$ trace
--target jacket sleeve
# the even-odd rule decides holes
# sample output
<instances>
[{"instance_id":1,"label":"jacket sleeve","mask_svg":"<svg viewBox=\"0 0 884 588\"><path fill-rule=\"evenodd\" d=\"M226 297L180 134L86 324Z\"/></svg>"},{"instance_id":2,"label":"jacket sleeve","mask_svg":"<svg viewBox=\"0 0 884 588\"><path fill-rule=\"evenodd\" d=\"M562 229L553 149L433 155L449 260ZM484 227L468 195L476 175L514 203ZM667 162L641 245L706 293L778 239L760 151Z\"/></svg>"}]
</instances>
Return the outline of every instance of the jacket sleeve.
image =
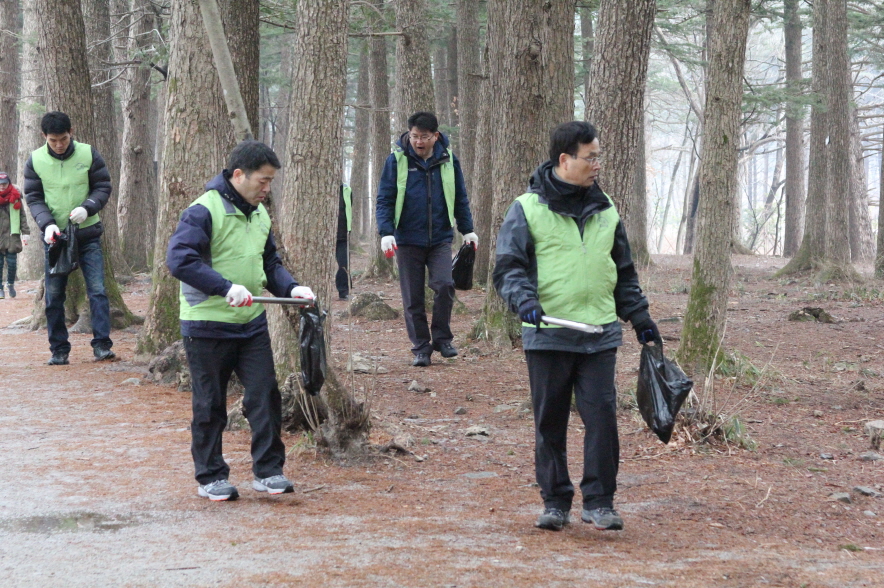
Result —
<instances>
[{"instance_id":1,"label":"jacket sleeve","mask_svg":"<svg viewBox=\"0 0 884 588\"><path fill-rule=\"evenodd\" d=\"M201 205L187 207L182 214L177 227L168 244L166 263L172 276L210 296L215 295L224 296L233 284L225 278L207 263L211 255L210 247L212 231L212 221L211 214L207 208Z\"/></svg>"},{"instance_id":2,"label":"jacket sleeve","mask_svg":"<svg viewBox=\"0 0 884 588\"><path fill-rule=\"evenodd\" d=\"M104 159L96 149L92 146L92 164L88 172L89 186L89 193L86 199L80 205L87 210L89 216L95 215L108 203L112 189L110 174Z\"/></svg>"},{"instance_id":3,"label":"jacket sleeve","mask_svg":"<svg viewBox=\"0 0 884 588\"><path fill-rule=\"evenodd\" d=\"M617 281L614 291L614 296L617 315L623 320L631 322L633 326L651 317L648 310L649 304L640 287L638 277L631 255L631 251L624 225L621 220L617 225L611 256L617 268Z\"/></svg>"},{"instance_id":4,"label":"jacket sleeve","mask_svg":"<svg viewBox=\"0 0 884 588\"><path fill-rule=\"evenodd\" d=\"M376 202L376 217L379 236L384 236L393 235L395 231L395 207L397 192L397 165L395 155L391 154L386 161L381 175Z\"/></svg>"},{"instance_id":5,"label":"jacket sleeve","mask_svg":"<svg viewBox=\"0 0 884 588\"><path fill-rule=\"evenodd\" d=\"M33 167L32 157L29 157L24 167L24 183L23 187L25 194L25 200L31 213L41 232L45 231L46 227L53 224L57 224L45 201L45 196L42 181L35 171Z\"/></svg>"},{"instance_id":6,"label":"jacket sleeve","mask_svg":"<svg viewBox=\"0 0 884 588\"><path fill-rule=\"evenodd\" d=\"M289 297L293 288L299 284L284 267L278 254L273 235L271 231L268 235L263 254L263 262L264 270L267 280L267 288L275 297L285 298Z\"/></svg>"},{"instance_id":7,"label":"jacket sleeve","mask_svg":"<svg viewBox=\"0 0 884 588\"><path fill-rule=\"evenodd\" d=\"M456 156L453 156L453 161L455 177L455 195L454 214L459 232L464 235L474 231L473 220L471 214L468 196L466 190L465 182L459 161Z\"/></svg>"},{"instance_id":8,"label":"jacket sleeve","mask_svg":"<svg viewBox=\"0 0 884 588\"><path fill-rule=\"evenodd\" d=\"M492 275L493 284L497 292L504 300L512 312L517 312L520 305L526 300L538 298L536 283L536 262L533 240L520 202L514 202L508 210L500 229L497 240L495 265Z\"/></svg>"}]
</instances>

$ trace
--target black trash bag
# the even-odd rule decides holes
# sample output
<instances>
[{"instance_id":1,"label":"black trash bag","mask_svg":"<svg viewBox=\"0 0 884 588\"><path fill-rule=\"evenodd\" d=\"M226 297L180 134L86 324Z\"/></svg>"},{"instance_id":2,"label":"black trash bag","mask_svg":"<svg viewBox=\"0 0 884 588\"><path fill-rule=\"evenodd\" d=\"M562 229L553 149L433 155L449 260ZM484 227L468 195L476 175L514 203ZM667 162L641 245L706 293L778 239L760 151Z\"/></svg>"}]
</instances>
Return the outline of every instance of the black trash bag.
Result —
<instances>
[{"instance_id":1,"label":"black trash bag","mask_svg":"<svg viewBox=\"0 0 884 588\"><path fill-rule=\"evenodd\" d=\"M475 260L475 250L471 243L464 243L455 256L452 263L452 275L455 289L462 290L471 290L473 285L473 271Z\"/></svg>"},{"instance_id":2,"label":"black trash bag","mask_svg":"<svg viewBox=\"0 0 884 588\"><path fill-rule=\"evenodd\" d=\"M327 365L324 335L324 323L327 313L320 310L318 305L300 308L300 331L299 342L301 373L302 384L305 391L313 396L318 395L325 381Z\"/></svg>"},{"instance_id":3,"label":"black trash bag","mask_svg":"<svg viewBox=\"0 0 884 588\"><path fill-rule=\"evenodd\" d=\"M661 342L653 345L646 344L642 346L639 374L636 392L636 400L643 419L663 443L669 443L675 424L675 418L683 403L692 389L693 383L675 362L665 357Z\"/></svg>"},{"instance_id":4,"label":"black trash bag","mask_svg":"<svg viewBox=\"0 0 884 588\"><path fill-rule=\"evenodd\" d=\"M73 223L69 223L66 229L56 235L55 240L49 247L48 253L49 269L49 275L55 275L64 276L69 274L77 269L79 265L77 235L78 227Z\"/></svg>"}]
</instances>

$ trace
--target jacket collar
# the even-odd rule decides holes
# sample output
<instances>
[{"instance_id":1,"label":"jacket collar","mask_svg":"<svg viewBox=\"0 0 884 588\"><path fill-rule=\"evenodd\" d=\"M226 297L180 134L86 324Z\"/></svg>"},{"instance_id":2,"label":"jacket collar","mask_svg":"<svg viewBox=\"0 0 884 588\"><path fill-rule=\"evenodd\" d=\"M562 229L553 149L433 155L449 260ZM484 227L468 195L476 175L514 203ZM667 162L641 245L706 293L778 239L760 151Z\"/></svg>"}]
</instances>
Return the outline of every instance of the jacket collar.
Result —
<instances>
[{"instance_id":1,"label":"jacket collar","mask_svg":"<svg viewBox=\"0 0 884 588\"><path fill-rule=\"evenodd\" d=\"M63 154L58 154L49 147L48 142L45 146L50 156L56 159L63 161L67 159L73 154L75 147L75 142L72 138L67 149Z\"/></svg>"},{"instance_id":2,"label":"jacket collar","mask_svg":"<svg viewBox=\"0 0 884 588\"><path fill-rule=\"evenodd\" d=\"M529 192L537 193L542 203L546 204L550 210L559 214L579 219L583 219L612 207L608 198L596 183L589 187L578 186L564 181L556 176L552 162L548 161L536 168L529 181Z\"/></svg>"},{"instance_id":3,"label":"jacket collar","mask_svg":"<svg viewBox=\"0 0 884 588\"><path fill-rule=\"evenodd\" d=\"M432 156L426 161L415 153L409 141L409 133L405 131L396 142L397 146L402 149L406 156L421 165L427 168L447 162L450 158L447 150L450 144L448 137L443 133L439 132L439 138L434 145L434 151Z\"/></svg>"},{"instance_id":4,"label":"jacket collar","mask_svg":"<svg viewBox=\"0 0 884 588\"><path fill-rule=\"evenodd\" d=\"M206 191L215 190L226 200L230 202L245 215L249 217L251 213L258 209L257 207L250 204L239 194L230 182L231 173L225 169L221 173L216 176L205 185Z\"/></svg>"}]
</instances>

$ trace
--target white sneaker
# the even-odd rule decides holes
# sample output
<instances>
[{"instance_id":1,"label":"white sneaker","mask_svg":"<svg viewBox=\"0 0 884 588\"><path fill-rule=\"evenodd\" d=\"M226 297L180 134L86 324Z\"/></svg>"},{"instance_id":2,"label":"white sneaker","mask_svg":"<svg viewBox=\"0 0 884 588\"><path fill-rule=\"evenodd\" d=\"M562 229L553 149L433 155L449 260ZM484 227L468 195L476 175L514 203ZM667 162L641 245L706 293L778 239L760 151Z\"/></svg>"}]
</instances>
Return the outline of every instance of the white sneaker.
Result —
<instances>
[{"instance_id":1,"label":"white sneaker","mask_svg":"<svg viewBox=\"0 0 884 588\"><path fill-rule=\"evenodd\" d=\"M197 494L201 497L208 498L212 501L219 501L236 500L239 496L237 489L225 479L220 479L204 485L199 485Z\"/></svg>"},{"instance_id":2,"label":"white sneaker","mask_svg":"<svg viewBox=\"0 0 884 588\"><path fill-rule=\"evenodd\" d=\"M285 476L281 474L261 479L257 478L252 482L253 489L260 492L266 492L271 495L295 492L292 482L288 480Z\"/></svg>"}]
</instances>

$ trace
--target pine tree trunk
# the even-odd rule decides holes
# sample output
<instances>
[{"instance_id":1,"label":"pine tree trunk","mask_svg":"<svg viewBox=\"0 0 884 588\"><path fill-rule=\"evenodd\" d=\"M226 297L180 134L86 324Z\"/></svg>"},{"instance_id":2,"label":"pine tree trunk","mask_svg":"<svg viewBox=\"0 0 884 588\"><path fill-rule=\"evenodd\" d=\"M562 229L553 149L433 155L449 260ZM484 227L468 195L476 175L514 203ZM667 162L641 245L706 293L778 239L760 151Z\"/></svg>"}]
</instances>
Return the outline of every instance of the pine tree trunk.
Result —
<instances>
[{"instance_id":1,"label":"pine tree trunk","mask_svg":"<svg viewBox=\"0 0 884 588\"><path fill-rule=\"evenodd\" d=\"M366 235L368 228L366 223L364 202L369 196L369 188L370 130L369 55L367 43L361 43L359 69L356 93L356 105L354 118L355 124L351 174L349 184L352 191L352 225L351 242L358 242Z\"/></svg>"},{"instance_id":2,"label":"pine tree trunk","mask_svg":"<svg viewBox=\"0 0 884 588\"><path fill-rule=\"evenodd\" d=\"M679 357L685 367L701 374L712 362L725 328L726 309L732 270L730 259L733 234L734 210L738 196L737 170L742 94L742 83L751 4L749 0L716 0L713 15L714 24L709 41L709 64L707 69L704 148L700 169L700 206L698 212L698 228L690 294L686 310Z\"/></svg>"},{"instance_id":3,"label":"pine tree trunk","mask_svg":"<svg viewBox=\"0 0 884 588\"><path fill-rule=\"evenodd\" d=\"M652 264L652 261L648 245L647 208L646 152L644 124L643 124L637 135L635 172L634 176L633 191L630 197L632 210L631 223L626 228L633 260L636 265L646 267ZM644 122L644 115L641 120Z\"/></svg>"},{"instance_id":4,"label":"pine tree trunk","mask_svg":"<svg viewBox=\"0 0 884 588\"><path fill-rule=\"evenodd\" d=\"M290 113L288 109L291 93L290 81L292 76L294 34L287 34L281 39L280 72L282 80L278 98L279 114L277 120L277 127L272 146L280 161L284 161L290 123ZM272 195L284 193L286 184L285 168L278 170L272 186ZM276 199L272 196L271 205L275 212ZM273 308L267 310L270 315Z\"/></svg>"},{"instance_id":5,"label":"pine tree trunk","mask_svg":"<svg viewBox=\"0 0 884 588\"><path fill-rule=\"evenodd\" d=\"M875 262L874 266L876 278L884 278L884 203L879 195L877 244ZM884 196L884 137L882 137L882 145L881 156L879 162L879 194Z\"/></svg>"},{"instance_id":6,"label":"pine tree trunk","mask_svg":"<svg viewBox=\"0 0 884 588\"><path fill-rule=\"evenodd\" d=\"M482 78L478 79L478 92L476 104L476 126L474 138L474 153L471 166L473 178L469 194L475 230L479 238L480 246L477 251L474 269L474 279L478 284L487 285L490 274L490 266L494 258L494 251L490 246L492 231L491 223L493 202L492 185L492 167L490 153L492 146L491 136L494 131L492 111L493 98L489 74L489 49L487 45L483 51L482 68L484 73Z\"/></svg>"},{"instance_id":7,"label":"pine tree trunk","mask_svg":"<svg viewBox=\"0 0 884 588\"><path fill-rule=\"evenodd\" d=\"M850 157L850 168L849 227L851 258L855 261L870 261L874 259L875 249L875 240L872 230L872 223L869 211L869 202L862 141L857 109L851 102L849 109ZM848 69L843 76L848 89L848 94L852 101L853 93L852 73Z\"/></svg>"},{"instance_id":8,"label":"pine tree trunk","mask_svg":"<svg viewBox=\"0 0 884 588\"><path fill-rule=\"evenodd\" d=\"M181 337L178 310L179 282L170 275L165 263L167 244L176 227L181 212L203 193L205 183L223 169L228 155L235 143L213 58L196 0L173 0L171 11L169 73L164 121L164 142L162 171L160 180L159 205L150 302L145 324L138 340L138 353L156 355Z\"/></svg>"},{"instance_id":9,"label":"pine tree trunk","mask_svg":"<svg viewBox=\"0 0 884 588\"><path fill-rule=\"evenodd\" d=\"M437 116L440 126L450 126L450 114L448 106L450 102L448 79L448 67L447 62L448 52L446 47L440 44L436 46L433 52L433 64L432 68L433 74L435 106L433 110Z\"/></svg>"},{"instance_id":10,"label":"pine tree trunk","mask_svg":"<svg viewBox=\"0 0 884 588\"><path fill-rule=\"evenodd\" d=\"M455 24L450 30L449 40L447 44L447 54L446 58L447 70L447 91L448 101L446 112L448 119L448 123L451 128L450 136L451 136L453 148L456 152L460 153L460 143L459 116L458 109L459 105L458 68L458 54L459 34Z\"/></svg>"},{"instance_id":11,"label":"pine tree trunk","mask_svg":"<svg viewBox=\"0 0 884 588\"><path fill-rule=\"evenodd\" d=\"M800 92L802 55L802 27L798 9L798 0L784 0L785 21L784 26L786 73L787 86L793 98L787 103L786 120L786 182L784 187L786 204L783 256L792 257L798 251L804 228L804 150L803 131L804 107L794 102Z\"/></svg>"},{"instance_id":12,"label":"pine tree trunk","mask_svg":"<svg viewBox=\"0 0 884 588\"><path fill-rule=\"evenodd\" d=\"M241 96L252 132L257 133L259 122L258 114L259 104L259 77L257 73L260 62L260 36L259 32L260 0L219 0L219 6Z\"/></svg>"},{"instance_id":13,"label":"pine tree trunk","mask_svg":"<svg viewBox=\"0 0 884 588\"><path fill-rule=\"evenodd\" d=\"M17 104L21 82L20 61L17 36L21 31L21 12L18 0L0 0L0 60L0 137L4 138L0 143L0 170L8 173L13 184L21 184L22 180L15 176L18 145L18 115Z\"/></svg>"},{"instance_id":14,"label":"pine tree trunk","mask_svg":"<svg viewBox=\"0 0 884 588\"><path fill-rule=\"evenodd\" d=\"M583 88L584 117L585 121L589 110L589 98L591 90L591 70L595 44L595 35L592 17L593 13L592 9L589 5L585 4L579 8L581 27L581 49L582 65L584 73L582 82Z\"/></svg>"},{"instance_id":15,"label":"pine tree trunk","mask_svg":"<svg viewBox=\"0 0 884 588\"><path fill-rule=\"evenodd\" d=\"M397 131L407 131L407 117L418 111L433 111L435 106L433 91L433 81L427 33L425 24L428 11L426 0L396 0L396 28L403 34L397 37L396 58L396 76L395 123Z\"/></svg>"},{"instance_id":16,"label":"pine tree trunk","mask_svg":"<svg viewBox=\"0 0 884 588\"><path fill-rule=\"evenodd\" d=\"M459 156L468 194L473 202L474 161L477 127L477 114L479 106L479 77L481 73L478 10L478 0L459 0L456 6L458 39L457 50L457 105L459 124ZM477 229L482 227L474 222Z\"/></svg>"}]
</instances>

